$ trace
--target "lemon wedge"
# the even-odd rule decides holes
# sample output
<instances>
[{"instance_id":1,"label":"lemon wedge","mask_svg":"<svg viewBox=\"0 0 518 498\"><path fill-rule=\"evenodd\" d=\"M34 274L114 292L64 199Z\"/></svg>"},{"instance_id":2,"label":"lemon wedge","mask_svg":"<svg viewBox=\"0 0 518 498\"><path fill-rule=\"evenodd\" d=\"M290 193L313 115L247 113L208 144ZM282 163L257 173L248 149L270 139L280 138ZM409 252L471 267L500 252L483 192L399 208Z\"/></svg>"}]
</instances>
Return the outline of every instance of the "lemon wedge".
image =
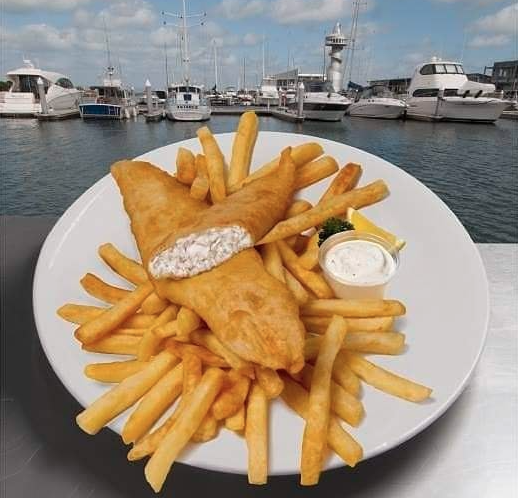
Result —
<instances>
[{"instance_id":1,"label":"lemon wedge","mask_svg":"<svg viewBox=\"0 0 518 498\"><path fill-rule=\"evenodd\" d=\"M378 226L359 212L353 208L348 208L347 213L347 220L354 225L355 230L371 233L385 240L390 244L400 250L405 246L406 242L402 239L397 238L397 236L389 232Z\"/></svg>"}]
</instances>

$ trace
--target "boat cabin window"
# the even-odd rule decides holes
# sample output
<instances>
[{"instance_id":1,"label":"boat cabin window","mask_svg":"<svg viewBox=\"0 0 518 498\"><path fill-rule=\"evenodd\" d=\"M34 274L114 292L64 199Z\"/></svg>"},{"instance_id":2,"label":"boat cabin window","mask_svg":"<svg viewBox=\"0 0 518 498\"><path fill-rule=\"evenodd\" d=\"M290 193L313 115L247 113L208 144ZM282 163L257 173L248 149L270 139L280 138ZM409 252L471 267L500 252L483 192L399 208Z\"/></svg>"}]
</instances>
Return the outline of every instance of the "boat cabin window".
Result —
<instances>
[{"instance_id":1,"label":"boat cabin window","mask_svg":"<svg viewBox=\"0 0 518 498\"><path fill-rule=\"evenodd\" d=\"M176 87L175 91L185 93L187 92L192 93L199 93L199 89L197 87L187 86L179 86L181 87Z\"/></svg>"},{"instance_id":2,"label":"boat cabin window","mask_svg":"<svg viewBox=\"0 0 518 498\"><path fill-rule=\"evenodd\" d=\"M418 89L413 92L412 96L415 97L435 97L438 95L438 91L440 91L436 88L433 88L429 89Z\"/></svg>"},{"instance_id":3,"label":"boat cabin window","mask_svg":"<svg viewBox=\"0 0 518 498\"><path fill-rule=\"evenodd\" d=\"M38 76L30 75L19 75L18 78L19 85L17 91L25 93L33 93L36 99L39 99L39 95L38 88L37 84ZM44 82L44 87L45 93L47 93L49 86L48 80L42 78Z\"/></svg>"},{"instance_id":4,"label":"boat cabin window","mask_svg":"<svg viewBox=\"0 0 518 498\"><path fill-rule=\"evenodd\" d=\"M434 66L431 64L427 64L420 69L420 74L425 75L429 75L434 74Z\"/></svg>"},{"instance_id":5,"label":"boat cabin window","mask_svg":"<svg viewBox=\"0 0 518 498\"><path fill-rule=\"evenodd\" d=\"M321 92L334 93L334 89L330 81L310 81L305 84L306 90L308 92Z\"/></svg>"},{"instance_id":6,"label":"boat cabin window","mask_svg":"<svg viewBox=\"0 0 518 498\"><path fill-rule=\"evenodd\" d=\"M464 74L462 66L457 64L427 64L420 69L420 74L424 75L439 74Z\"/></svg>"},{"instance_id":7,"label":"boat cabin window","mask_svg":"<svg viewBox=\"0 0 518 498\"><path fill-rule=\"evenodd\" d=\"M57 85L63 88L70 89L74 88L74 86L72 82L69 79L65 78L61 78L56 81L56 85Z\"/></svg>"},{"instance_id":8,"label":"boat cabin window","mask_svg":"<svg viewBox=\"0 0 518 498\"><path fill-rule=\"evenodd\" d=\"M456 66L453 64L445 64L446 72L449 74L455 74L457 73Z\"/></svg>"},{"instance_id":9,"label":"boat cabin window","mask_svg":"<svg viewBox=\"0 0 518 498\"><path fill-rule=\"evenodd\" d=\"M444 89L444 96L447 97L451 97L458 96L458 89L453 88L447 88L449 89Z\"/></svg>"}]
</instances>

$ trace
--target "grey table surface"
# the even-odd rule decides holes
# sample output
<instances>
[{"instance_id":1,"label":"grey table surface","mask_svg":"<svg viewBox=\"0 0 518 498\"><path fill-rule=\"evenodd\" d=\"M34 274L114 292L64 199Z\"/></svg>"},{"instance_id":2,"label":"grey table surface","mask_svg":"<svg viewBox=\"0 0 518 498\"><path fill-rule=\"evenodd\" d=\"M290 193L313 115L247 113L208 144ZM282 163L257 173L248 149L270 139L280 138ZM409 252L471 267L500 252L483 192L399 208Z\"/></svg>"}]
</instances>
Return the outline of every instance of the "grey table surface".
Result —
<instances>
[{"instance_id":1,"label":"grey table surface","mask_svg":"<svg viewBox=\"0 0 518 498\"><path fill-rule=\"evenodd\" d=\"M160 496L190 497L207 496L292 496L414 498L515 498L518 494L518 244L478 244L488 275L491 299L491 316L487 345L468 387L450 409L424 432L394 450L360 464L355 470L341 469L325 472L318 487L305 489L298 485L298 476L273 477L264 487L249 487L244 476L218 473L176 464ZM3 217L2 221L2 268L1 272L2 320L1 344L2 366L0 493L7 498L111 498L155 496L144 481L142 463L131 464L126 461L126 449L114 433L106 429L94 438L86 436L75 425L74 418L80 407L55 376L40 346L32 316L32 277L40 246L56 219L49 217Z\"/></svg>"}]
</instances>

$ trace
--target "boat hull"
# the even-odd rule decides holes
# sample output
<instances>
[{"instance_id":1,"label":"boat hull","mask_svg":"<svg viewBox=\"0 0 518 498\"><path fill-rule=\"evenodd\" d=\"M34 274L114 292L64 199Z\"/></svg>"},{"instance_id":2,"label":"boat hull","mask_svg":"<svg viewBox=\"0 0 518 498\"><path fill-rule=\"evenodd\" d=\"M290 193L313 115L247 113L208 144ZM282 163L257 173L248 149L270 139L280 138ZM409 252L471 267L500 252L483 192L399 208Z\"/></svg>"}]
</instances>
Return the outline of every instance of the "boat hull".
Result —
<instances>
[{"instance_id":1,"label":"boat hull","mask_svg":"<svg viewBox=\"0 0 518 498\"><path fill-rule=\"evenodd\" d=\"M327 121L334 122L341 121L350 104L348 103L330 103L312 102L304 101L303 108L303 115L306 120L323 121ZM288 105L288 107L293 111L297 111L297 103L295 102Z\"/></svg>"},{"instance_id":2,"label":"boat hull","mask_svg":"<svg viewBox=\"0 0 518 498\"><path fill-rule=\"evenodd\" d=\"M405 109L405 105L399 104L368 102L359 101L352 104L351 105L348 110L348 114L353 117L359 117L379 119L397 119L403 116Z\"/></svg>"},{"instance_id":3,"label":"boat hull","mask_svg":"<svg viewBox=\"0 0 518 498\"><path fill-rule=\"evenodd\" d=\"M86 119L129 119L132 115L136 117L136 109L114 104L96 103L79 104L79 109L81 118Z\"/></svg>"},{"instance_id":4,"label":"boat hull","mask_svg":"<svg viewBox=\"0 0 518 498\"><path fill-rule=\"evenodd\" d=\"M41 104L35 97L33 93L27 92L3 92L0 96L0 116L5 117L26 117L31 118L42 112ZM81 91L74 89L64 89L54 85L49 88L46 98L49 111L68 111L77 110L81 95Z\"/></svg>"},{"instance_id":5,"label":"boat hull","mask_svg":"<svg viewBox=\"0 0 518 498\"><path fill-rule=\"evenodd\" d=\"M210 108L204 106L200 106L197 108L179 108L175 107L168 107L166 110L166 116L169 120L176 121L186 121L190 122L205 121L210 119L211 113Z\"/></svg>"},{"instance_id":6,"label":"boat hull","mask_svg":"<svg viewBox=\"0 0 518 498\"><path fill-rule=\"evenodd\" d=\"M507 104L503 100L482 97L478 98L468 97L464 98L460 97L448 97L440 99L435 98L425 99L412 99L408 101L407 117L411 119L431 121L448 121L471 122L490 123L496 121L501 115Z\"/></svg>"}]
</instances>

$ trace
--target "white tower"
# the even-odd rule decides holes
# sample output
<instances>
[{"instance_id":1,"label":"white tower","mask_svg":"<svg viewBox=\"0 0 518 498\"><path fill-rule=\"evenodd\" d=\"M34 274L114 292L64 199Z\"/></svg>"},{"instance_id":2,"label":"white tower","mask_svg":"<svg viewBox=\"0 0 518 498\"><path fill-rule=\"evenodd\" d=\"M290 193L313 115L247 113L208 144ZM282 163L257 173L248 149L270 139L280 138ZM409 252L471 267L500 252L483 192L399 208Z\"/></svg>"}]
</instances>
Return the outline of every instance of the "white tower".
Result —
<instances>
[{"instance_id":1,"label":"white tower","mask_svg":"<svg viewBox=\"0 0 518 498\"><path fill-rule=\"evenodd\" d=\"M347 44L347 38L342 34L341 23L337 22L334 27L332 33L327 35L325 39L325 45L331 47L329 52L330 62L327 68L327 80L331 82L335 92L339 92L342 88L343 84L343 73L341 53Z\"/></svg>"}]
</instances>

